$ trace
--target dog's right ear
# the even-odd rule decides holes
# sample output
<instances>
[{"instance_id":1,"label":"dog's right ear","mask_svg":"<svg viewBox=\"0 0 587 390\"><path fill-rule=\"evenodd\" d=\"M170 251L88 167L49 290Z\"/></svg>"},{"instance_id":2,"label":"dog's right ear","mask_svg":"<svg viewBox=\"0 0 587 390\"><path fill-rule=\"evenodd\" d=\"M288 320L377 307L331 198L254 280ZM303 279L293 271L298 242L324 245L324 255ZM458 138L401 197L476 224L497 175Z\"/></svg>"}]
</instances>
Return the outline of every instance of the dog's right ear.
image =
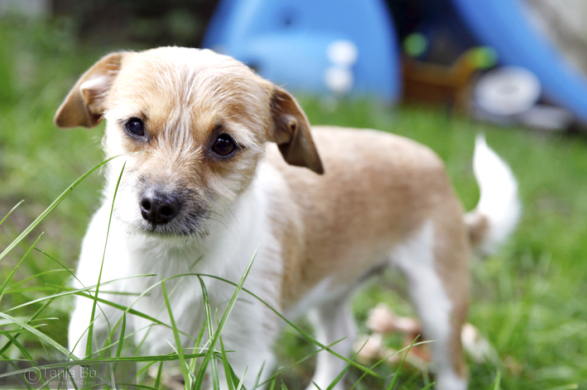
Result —
<instances>
[{"instance_id":1,"label":"dog's right ear","mask_svg":"<svg viewBox=\"0 0 587 390\"><path fill-rule=\"evenodd\" d=\"M120 68L124 53L123 52L112 53L104 57L91 67L77 82L57 111L54 120L55 125L61 128L68 128L80 126L90 128L96 126L100 121L105 108L104 103L109 90Z\"/></svg>"}]
</instances>

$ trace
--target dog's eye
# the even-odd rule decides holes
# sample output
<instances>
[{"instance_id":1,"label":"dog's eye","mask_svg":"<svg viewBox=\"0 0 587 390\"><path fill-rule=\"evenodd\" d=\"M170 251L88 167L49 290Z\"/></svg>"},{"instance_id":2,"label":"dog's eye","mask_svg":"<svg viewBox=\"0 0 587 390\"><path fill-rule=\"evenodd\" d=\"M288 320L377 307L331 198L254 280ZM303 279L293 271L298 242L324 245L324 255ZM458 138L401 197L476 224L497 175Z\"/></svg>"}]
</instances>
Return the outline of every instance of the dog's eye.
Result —
<instances>
[{"instance_id":1,"label":"dog's eye","mask_svg":"<svg viewBox=\"0 0 587 390\"><path fill-rule=\"evenodd\" d=\"M141 136L141 137L145 135L144 126L144 124L142 120L138 118L131 118L126 122L125 126L126 130L132 134L137 136Z\"/></svg>"},{"instance_id":2,"label":"dog's eye","mask_svg":"<svg viewBox=\"0 0 587 390\"><path fill-rule=\"evenodd\" d=\"M212 150L215 153L220 156L227 156L234 152L237 146L234 140L227 134L220 134L214 143Z\"/></svg>"}]
</instances>

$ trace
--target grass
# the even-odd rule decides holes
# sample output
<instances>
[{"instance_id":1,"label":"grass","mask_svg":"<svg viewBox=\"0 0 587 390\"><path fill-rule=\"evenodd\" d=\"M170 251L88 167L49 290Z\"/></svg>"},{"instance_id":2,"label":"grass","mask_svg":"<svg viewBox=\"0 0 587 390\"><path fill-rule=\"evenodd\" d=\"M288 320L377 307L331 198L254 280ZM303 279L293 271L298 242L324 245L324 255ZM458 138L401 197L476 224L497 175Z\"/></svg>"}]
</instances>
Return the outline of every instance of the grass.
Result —
<instances>
[{"instance_id":1,"label":"grass","mask_svg":"<svg viewBox=\"0 0 587 390\"><path fill-rule=\"evenodd\" d=\"M471 389L556 389L587 388L587 195L587 144L582 137L535 133L515 128L500 128L449 115L443 110L409 107L392 110L365 102L342 102L336 107L326 106L316 99L300 99L312 123L374 128L403 135L424 143L436 151L445 162L458 194L467 209L473 208L478 198L478 190L472 173L471 164L475 134L484 132L490 145L510 164L519 181L524 213L520 227L510 242L494 257L472 263L472 288L469 320L492 342L500 363L470 364ZM62 131L51 125L54 112L79 75L110 48L87 48L75 41L71 26L64 21L27 23L21 20L0 22L0 218L21 200L25 200L0 227L0 250L7 248L72 182L103 160L99 146L103 129ZM66 343L66 329L72 302L70 295L48 300L48 296L65 291L70 273L50 258L56 259L67 268L75 268L81 240L90 217L98 206L102 178L95 172L64 198L57 208L0 260L1 312L0 330L15 338L14 330L27 326L3 356L15 359L49 359ZM281 364L292 368L280 374L275 388L280 388L282 381L291 389L301 388L312 376L313 358L295 364L314 351L314 342L291 327L287 327L277 349ZM401 278L391 273L357 294L354 307L360 329L365 330L364 323L368 310L380 302L386 302L400 314L413 315ZM426 386L426 378L408 366L404 366L395 389L420 389ZM366 376L357 389L382 388L392 382L390 376L398 369L381 364L375 370L384 380ZM196 369L194 353L182 350L185 368ZM361 370L351 366L347 381L352 384L363 375ZM222 361L221 335L215 350L208 350ZM304 321L295 325L303 332L310 332ZM391 338L386 342L397 347L398 340ZM7 310L39 300L12 312ZM151 364L156 364L164 358L152 358ZM0 335L0 349L7 339ZM238 378L233 378L234 388L238 386ZM25 324L32 315L36 320Z\"/></svg>"}]
</instances>

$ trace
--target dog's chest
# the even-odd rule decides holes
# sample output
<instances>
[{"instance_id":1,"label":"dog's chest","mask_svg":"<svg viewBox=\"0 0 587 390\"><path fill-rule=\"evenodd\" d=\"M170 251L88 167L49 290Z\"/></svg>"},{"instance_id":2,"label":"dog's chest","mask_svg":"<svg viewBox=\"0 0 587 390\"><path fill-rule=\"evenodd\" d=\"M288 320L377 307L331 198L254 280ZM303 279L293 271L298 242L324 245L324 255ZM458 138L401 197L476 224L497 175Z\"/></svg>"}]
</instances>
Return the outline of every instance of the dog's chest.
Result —
<instances>
[{"instance_id":1,"label":"dog's chest","mask_svg":"<svg viewBox=\"0 0 587 390\"><path fill-rule=\"evenodd\" d=\"M171 310L178 329L195 338L205 320L204 287L212 311L218 310L220 314L226 309L222 302L230 300L231 289L229 284L204 276L210 274L229 280L233 279L233 275L225 270L212 267L198 267L193 265L197 258L191 261L172 256L159 259L158 263L152 264L148 271L156 276L145 279L133 287L142 292L152 289L134 305L136 310L170 325L169 310ZM135 329L140 330L136 339L138 345L145 338L145 345L149 349L148 353L169 353L169 345L174 345L173 335L170 329L162 325L152 326L152 321L135 316ZM194 347L186 335L181 336L184 347ZM167 308L166 299L170 304ZM164 295L163 284L166 290Z\"/></svg>"},{"instance_id":2,"label":"dog's chest","mask_svg":"<svg viewBox=\"0 0 587 390\"><path fill-rule=\"evenodd\" d=\"M276 307L279 303L281 276L281 262L276 258L280 252L276 241L269 229L265 203L259 201L259 195L255 195L251 201L246 201L244 206L234 211L230 221L219 226L212 231L212 235L205 242L190 240L169 242L138 236L129 236L126 244L132 269L138 274L152 274L152 277L135 279L131 286L132 292L140 293L150 291L135 304L135 309L169 324L168 311L162 287L164 285L173 315L179 329L192 337L196 337L205 319L204 289L214 315L222 316L235 290L234 284L238 283L253 258L253 264L245 283L246 288ZM169 342L174 343L171 330L163 326L148 327L152 321L135 317L135 329L146 329L138 332L137 343L146 337L144 345L148 345L151 353L169 353ZM242 291L237 305L247 305L253 298ZM239 313L248 311L233 310L230 321L239 321ZM193 347L193 342L186 336L182 336L185 347Z\"/></svg>"}]
</instances>

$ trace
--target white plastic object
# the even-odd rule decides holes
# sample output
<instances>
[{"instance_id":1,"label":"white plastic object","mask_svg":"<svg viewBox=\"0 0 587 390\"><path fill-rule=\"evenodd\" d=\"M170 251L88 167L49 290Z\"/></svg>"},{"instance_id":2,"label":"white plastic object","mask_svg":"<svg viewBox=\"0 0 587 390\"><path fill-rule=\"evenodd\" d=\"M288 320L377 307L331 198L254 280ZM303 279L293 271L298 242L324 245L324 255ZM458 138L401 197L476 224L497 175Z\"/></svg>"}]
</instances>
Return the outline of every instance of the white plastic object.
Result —
<instances>
[{"instance_id":1,"label":"white plastic object","mask_svg":"<svg viewBox=\"0 0 587 390\"><path fill-rule=\"evenodd\" d=\"M475 88L475 100L479 108L483 111L491 115L503 116L507 117L520 114L525 112L535 105L540 97L541 91L541 86L539 80L533 73L526 69L519 67L502 67L489 72L481 77Z\"/></svg>"}]
</instances>

